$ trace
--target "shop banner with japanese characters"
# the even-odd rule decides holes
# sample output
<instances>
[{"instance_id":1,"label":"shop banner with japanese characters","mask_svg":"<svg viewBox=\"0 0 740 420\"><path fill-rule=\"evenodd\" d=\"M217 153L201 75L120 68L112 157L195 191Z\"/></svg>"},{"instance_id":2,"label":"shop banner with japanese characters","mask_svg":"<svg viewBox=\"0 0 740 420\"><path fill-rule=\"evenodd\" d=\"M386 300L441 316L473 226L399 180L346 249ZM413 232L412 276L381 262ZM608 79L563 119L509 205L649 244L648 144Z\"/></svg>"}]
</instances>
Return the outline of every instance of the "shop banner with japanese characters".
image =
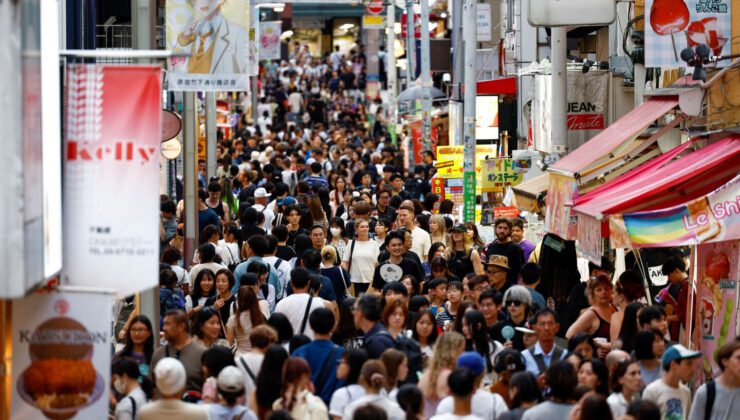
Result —
<instances>
[{"instance_id":1,"label":"shop banner with japanese characters","mask_svg":"<svg viewBox=\"0 0 740 420\"><path fill-rule=\"evenodd\" d=\"M458 146L436 146L436 152L437 160L436 164L437 172L437 177L448 179L451 178L463 178L464 145ZM482 168L482 164L485 158L497 156L497 150L495 145L476 145L476 172L480 175ZM479 177L478 184L480 185L481 181Z\"/></svg>"},{"instance_id":2,"label":"shop banner with japanese characters","mask_svg":"<svg viewBox=\"0 0 740 420\"><path fill-rule=\"evenodd\" d=\"M260 22L259 39L259 60L279 60L281 56L281 46L280 42L281 30L282 21L267 21L263 22Z\"/></svg>"},{"instance_id":3,"label":"shop banner with japanese characters","mask_svg":"<svg viewBox=\"0 0 740 420\"><path fill-rule=\"evenodd\" d=\"M249 91L248 62L250 56L249 11L249 0L202 0L198 1L186 0L166 0L166 48L176 53L190 54L186 57L173 57L169 59L168 88L173 91Z\"/></svg>"},{"instance_id":4,"label":"shop banner with japanese characters","mask_svg":"<svg viewBox=\"0 0 740 420\"><path fill-rule=\"evenodd\" d=\"M123 296L156 286L158 282L159 224L159 147L161 136L161 68L157 66L125 66L80 64L67 66L66 125L63 210L65 285L111 288Z\"/></svg>"},{"instance_id":5,"label":"shop banner with japanese characters","mask_svg":"<svg viewBox=\"0 0 740 420\"><path fill-rule=\"evenodd\" d=\"M696 249L697 255L697 282L696 313L699 318L700 334L700 348L702 355L701 365L704 378L709 379L720 373L719 367L715 362L715 356L718 348L735 338L738 308L738 283L740 279L739 267L740 247L740 240L698 245Z\"/></svg>"},{"instance_id":6,"label":"shop banner with japanese characters","mask_svg":"<svg viewBox=\"0 0 740 420\"><path fill-rule=\"evenodd\" d=\"M715 56L725 56L731 53L731 16L731 0L645 0L645 66L650 67L672 68L689 66L686 62L681 59L681 51L686 48L694 48L700 45L707 45ZM724 66L729 64L731 60L717 62L717 66Z\"/></svg>"},{"instance_id":7,"label":"shop banner with japanese characters","mask_svg":"<svg viewBox=\"0 0 740 420\"><path fill-rule=\"evenodd\" d=\"M726 184L705 196L689 202L665 209L613 215L610 216L610 235L613 248L665 247L690 245L740 239L740 175Z\"/></svg>"},{"instance_id":8,"label":"shop banner with japanese characters","mask_svg":"<svg viewBox=\"0 0 740 420\"><path fill-rule=\"evenodd\" d=\"M54 292L33 294L25 298L12 301L12 374L10 419L104 419L108 417L111 349L110 345L113 293Z\"/></svg>"},{"instance_id":9,"label":"shop banner with japanese characters","mask_svg":"<svg viewBox=\"0 0 740 420\"><path fill-rule=\"evenodd\" d=\"M524 172L530 168L522 166L523 161L515 160L511 158L496 158L484 160L482 167L482 179L481 192L503 192L507 187L517 185L522 183Z\"/></svg>"}]
</instances>

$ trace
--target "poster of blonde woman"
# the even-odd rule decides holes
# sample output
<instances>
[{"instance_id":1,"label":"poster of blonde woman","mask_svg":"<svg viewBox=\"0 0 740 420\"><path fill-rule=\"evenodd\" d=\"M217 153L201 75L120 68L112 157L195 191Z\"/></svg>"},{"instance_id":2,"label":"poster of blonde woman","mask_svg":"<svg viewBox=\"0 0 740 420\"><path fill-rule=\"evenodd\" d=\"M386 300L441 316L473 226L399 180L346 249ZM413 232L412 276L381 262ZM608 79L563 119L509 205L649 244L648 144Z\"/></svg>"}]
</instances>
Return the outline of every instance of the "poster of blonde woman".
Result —
<instances>
[{"instance_id":1,"label":"poster of blonde woman","mask_svg":"<svg viewBox=\"0 0 740 420\"><path fill-rule=\"evenodd\" d=\"M166 34L168 50L185 55L171 58L169 64L168 81L170 90L193 91L248 91L247 63L249 55L249 0L166 0Z\"/></svg>"}]
</instances>

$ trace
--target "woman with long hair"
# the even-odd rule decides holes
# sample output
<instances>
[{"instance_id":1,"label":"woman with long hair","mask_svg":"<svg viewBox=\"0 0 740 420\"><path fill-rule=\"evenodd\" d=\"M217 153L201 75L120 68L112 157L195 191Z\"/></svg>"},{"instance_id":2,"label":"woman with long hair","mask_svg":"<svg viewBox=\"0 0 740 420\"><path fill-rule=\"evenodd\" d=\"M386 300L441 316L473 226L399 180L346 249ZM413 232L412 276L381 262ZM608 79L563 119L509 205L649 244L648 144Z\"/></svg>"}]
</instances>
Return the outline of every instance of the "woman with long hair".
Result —
<instances>
[{"instance_id":1,"label":"woman with long hair","mask_svg":"<svg viewBox=\"0 0 740 420\"><path fill-rule=\"evenodd\" d=\"M330 205L332 209L332 214L338 217L337 211L340 206L345 203L344 194L347 189L347 182L345 178L341 176L337 176L332 184L332 189L330 193L329 200Z\"/></svg>"},{"instance_id":2,"label":"woman with long hair","mask_svg":"<svg viewBox=\"0 0 740 420\"><path fill-rule=\"evenodd\" d=\"M509 383L509 395L511 402L510 411L505 413L498 417L499 420L520 420L526 410L534 406L543 401L543 399L536 378L531 372L518 372L513 375Z\"/></svg>"},{"instance_id":3,"label":"woman with long hair","mask_svg":"<svg viewBox=\"0 0 740 420\"><path fill-rule=\"evenodd\" d=\"M133 317L129 323L125 338L124 348L113 356L113 360L124 358L131 358L137 362L142 376L147 376L149 373L149 367L154 349L154 339L151 321L145 315L139 315Z\"/></svg>"},{"instance_id":4,"label":"woman with long hair","mask_svg":"<svg viewBox=\"0 0 740 420\"><path fill-rule=\"evenodd\" d=\"M447 381L449 375L455 367L458 356L465 350L465 339L461 334L454 332L445 332L436 341L431 359L427 368L421 377L419 383L419 387L424 395L424 417L429 418L436 414L436 409L441 399L449 395L449 387Z\"/></svg>"},{"instance_id":5,"label":"woman with long hair","mask_svg":"<svg viewBox=\"0 0 740 420\"><path fill-rule=\"evenodd\" d=\"M311 370L308 364L303 358L291 357L285 362L282 373L282 381L280 394L280 398L273 403L273 410L284 410L290 412L293 419L300 420L325 420L328 416L328 409L320 397L316 396L312 393L313 386L311 382Z\"/></svg>"},{"instance_id":6,"label":"woman with long hair","mask_svg":"<svg viewBox=\"0 0 740 420\"><path fill-rule=\"evenodd\" d=\"M412 329L412 338L418 342L422 353L423 366L426 367L428 361L431 357L433 353L433 348L438 335L438 329L436 328L435 317L433 313L429 310L422 310L424 311L419 311L413 321Z\"/></svg>"},{"instance_id":7,"label":"woman with long hair","mask_svg":"<svg viewBox=\"0 0 740 420\"><path fill-rule=\"evenodd\" d=\"M421 290L420 289L420 284L418 279L411 275L406 275L400 278L400 282L407 288L409 298L420 294Z\"/></svg>"},{"instance_id":8,"label":"woman with long hair","mask_svg":"<svg viewBox=\"0 0 740 420\"><path fill-rule=\"evenodd\" d=\"M610 382L612 393L607 399L611 411L614 418L620 418L625 415L630 404L633 401L640 395L641 385L641 376L640 367L634 359L626 359L617 364L610 377Z\"/></svg>"},{"instance_id":9,"label":"woman with long hair","mask_svg":"<svg viewBox=\"0 0 740 420\"><path fill-rule=\"evenodd\" d=\"M635 335L638 331L638 314L645 305L641 302L632 302L626 306L623 310L617 313L623 313L622 317L619 321L621 324L618 337L613 342L615 347L631 354L634 349L634 339Z\"/></svg>"},{"instance_id":10,"label":"woman with long hair","mask_svg":"<svg viewBox=\"0 0 740 420\"><path fill-rule=\"evenodd\" d=\"M579 332L587 332L592 336L597 347L597 356L603 359L611 349L610 336L610 320L615 310L612 301L612 296L613 286L609 277L604 275L600 275L588 281L587 290L588 297L591 306L580 315L573 325L572 324L565 334L566 340Z\"/></svg>"},{"instance_id":11,"label":"woman with long hair","mask_svg":"<svg viewBox=\"0 0 740 420\"><path fill-rule=\"evenodd\" d=\"M216 293L215 284L215 274L209 269L202 269L196 274L192 291L190 295L186 296L185 301L185 308L189 318L193 318L205 305L206 301Z\"/></svg>"},{"instance_id":12,"label":"woman with long hair","mask_svg":"<svg viewBox=\"0 0 740 420\"><path fill-rule=\"evenodd\" d=\"M321 225L326 235L329 227L328 217L324 210L320 199L318 195L311 195L308 200L308 208L313 222L312 226L317 225Z\"/></svg>"},{"instance_id":13,"label":"woman with long hair","mask_svg":"<svg viewBox=\"0 0 740 420\"><path fill-rule=\"evenodd\" d=\"M446 246L449 244L449 239L445 222L444 216L438 214L429 216L429 233L432 244L438 242Z\"/></svg>"},{"instance_id":14,"label":"woman with long hair","mask_svg":"<svg viewBox=\"0 0 740 420\"><path fill-rule=\"evenodd\" d=\"M276 313L271 314L267 321L267 325L273 328L273 329L277 334L277 339L276 343L282 346L287 350L289 349L289 343L294 334L292 325L285 314L276 312Z\"/></svg>"},{"instance_id":15,"label":"woman with long hair","mask_svg":"<svg viewBox=\"0 0 740 420\"><path fill-rule=\"evenodd\" d=\"M623 344L618 341L622 328L624 318L626 314L626 308L631 304L640 301L645 295L645 287L642 276L636 271L632 270L627 270L620 275L614 286L613 303L618 310L612 314L610 321L610 341L616 346ZM637 329L636 314L635 312L635 326L628 326L627 334L629 335L629 329Z\"/></svg>"},{"instance_id":16,"label":"woman with long hair","mask_svg":"<svg viewBox=\"0 0 740 420\"><path fill-rule=\"evenodd\" d=\"M343 412L342 420L353 420L355 411L359 408L369 404L377 406L383 410L389 420L405 420L405 414L395 401L388 397L383 391L388 373L382 362L378 360L368 360L363 365L360 375L360 383L365 391L365 395L357 399L346 406Z\"/></svg>"},{"instance_id":17,"label":"woman with long hair","mask_svg":"<svg viewBox=\"0 0 740 420\"><path fill-rule=\"evenodd\" d=\"M387 371L385 389L391 399L395 400L398 390L399 384L402 383L408 374L409 368L408 363L408 359L405 353L393 348L389 348L382 353L380 359Z\"/></svg>"},{"instance_id":18,"label":"woman with long hair","mask_svg":"<svg viewBox=\"0 0 740 420\"><path fill-rule=\"evenodd\" d=\"M330 205L329 201L330 199L329 190L326 188L320 188L316 194L320 200L323 211L327 220L333 218L333 210Z\"/></svg>"},{"instance_id":19,"label":"woman with long hair","mask_svg":"<svg viewBox=\"0 0 740 420\"><path fill-rule=\"evenodd\" d=\"M480 254L485 248L485 242L481 237L475 224L475 223L470 222L465 223L468 230L468 232L473 242L473 246Z\"/></svg>"},{"instance_id":20,"label":"woman with long hair","mask_svg":"<svg viewBox=\"0 0 740 420\"><path fill-rule=\"evenodd\" d=\"M489 385L495 382L496 374L493 369L493 365L496 354L502 350L503 346L490 338L483 314L477 310L468 310L463 314L462 329L462 333L466 340L466 351L474 351L480 354L486 361L486 373L483 380L484 385Z\"/></svg>"},{"instance_id":21,"label":"woman with long hair","mask_svg":"<svg viewBox=\"0 0 740 420\"><path fill-rule=\"evenodd\" d=\"M237 342L236 356L248 352L251 348L251 343L248 338L252 328L265 323L270 310L262 307L261 303L266 301L258 299L253 287L247 286L241 286L238 291L235 311L229 318L226 324L226 338L230 346ZM267 313L263 310L267 309Z\"/></svg>"},{"instance_id":22,"label":"woman with long hair","mask_svg":"<svg viewBox=\"0 0 740 420\"><path fill-rule=\"evenodd\" d=\"M219 313L211 306L207 306L200 311L199 311L192 325L191 334L193 337L193 341L197 342L207 348L214 346L219 338L221 331L221 325Z\"/></svg>"},{"instance_id":23,"label":"woman with long hair","mask_svg":"<svg viewBox=\"0 0 740 420\"><path fill-rule=\"evenodd\" d=\"M332 342L345 348L345 350L358 349L362 348L362 342L359 336L361 335L362 331L356 328L353 320L354 306L356 299L352 297L349 297L344 300L340 306L339 311L340 314L338 322L332 336Z\"/></svg>"},{"instance_id":24,"label":"woman with long hair","mask_svg":"<svg viewBox=\"0 0 740 420\"><path fill-rule=\"evenodd\" d=\"M369 358L367 352L363 349L351 349L341 354L337 367L336 372L337 379L344 381L344 386L334 391L331 398L329 408L329 414L333 420L337 420L341 419L345 407L353 401L365 395L365 390L358 382L362 367Z\"/></svg>"},{"instance_id":25,"label":"woman with long hair","mask_svg":"<svg viewBox=\"0 0 740 420\"><path fill-rule=\"evenodd\" d=\"M276 344L269 347L266 352L256 379L255 397L250 399L260 420L265 420L272 409L272 405L280 396L280 392L282 388L282 376L275 373L282 372L285 363L289 356L287 350L281 345Z\"/></svg>"},{"instance_id":26,"label":"woman with long hair","mask_svg":"<svg viewBox=\"0 0 740 420\"><path fill-rule=\"evenodd\" d=\"M408 317L408 310L406 305L402 299L392 299L385 306L383 313L382 321L390 334L395 339L401 335L405 335L405 331L406 321Z\"/></svg>"},{"instance_id":27,"label":"woman with long hair","mask_svg":"<svg viewBox=\"0 0 740 420\"><path fill-rule=\"evenodd\" d=\"M479 275L484 273L483 266L481 262L480 255L473 247L473 242L467 231L466 225L458 224L451 229L449 246L445 252L445 258L448 262L448 269L450 273L460 278L472 272Z\"/></svg>"},{"instance_id":28,"label":"woman with long hair","mask_svg":"<svg viewBox=\"0 0 740 420\"><path fill-rule=\"evenodd\" d=\"M578 379L579 385L584 385L598 394L603 396L606 398L609 394L609 373L605 364L601 359L595 358L582 360L578 370Z\"/></svg>"}]
</instances>

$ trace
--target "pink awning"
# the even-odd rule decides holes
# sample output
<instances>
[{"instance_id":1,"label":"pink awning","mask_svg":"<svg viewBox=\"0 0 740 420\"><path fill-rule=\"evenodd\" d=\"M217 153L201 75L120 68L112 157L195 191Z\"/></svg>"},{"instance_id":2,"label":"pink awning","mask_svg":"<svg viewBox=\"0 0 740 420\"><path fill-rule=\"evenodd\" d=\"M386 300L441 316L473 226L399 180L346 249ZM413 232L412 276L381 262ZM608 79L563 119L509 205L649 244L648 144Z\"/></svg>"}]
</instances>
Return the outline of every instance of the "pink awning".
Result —
<instances>
[{"instance_id":1,"label":"pink awning","mask_svg":"<svg viewBox=\"0 0 740 420\"><path fill-rule=\"evenodd\" d=\"M615 179L595 190L575 199L573 211L595 217L609 214L659 209L677 205L707 194L735 177L740 169L740 136L734 135L678 158L676 150L687 147L682 145L667 154L647 163L648 169L643 165L629 173Z\"/></svg>"},{"instance_id":2,"label":"pink awning","mask_svg":"<svg viewBox=\"0 0 740 420\"><path fill-rule=\"evenodd\" d=\"M678 105L678 97L661 97L651 99L640 105L579 147L554 164L551 169L572 176L576 175L601 158L608 155L625 142L638 136L657 119L673 109Z\"/></svg>"}]
</instances>

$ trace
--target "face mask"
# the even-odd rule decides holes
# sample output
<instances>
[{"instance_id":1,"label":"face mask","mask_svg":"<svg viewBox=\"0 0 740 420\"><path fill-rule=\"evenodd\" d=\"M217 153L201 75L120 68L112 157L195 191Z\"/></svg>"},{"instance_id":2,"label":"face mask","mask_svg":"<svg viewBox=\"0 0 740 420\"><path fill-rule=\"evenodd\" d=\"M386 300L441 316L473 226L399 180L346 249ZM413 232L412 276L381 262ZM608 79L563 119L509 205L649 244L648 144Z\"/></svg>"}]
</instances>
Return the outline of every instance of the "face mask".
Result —
<instances>
[{"instance_id":1,"label":"face mask","mask_svg":"<svg viewBox=\"0 0 740 420\"><path fill-rule=\"evenodd\" d=\"M113 382L113 386L116 391L120 394L126 394L126 387L124 381L120 378L116 378Z\"/></svg>"},{"instance_id":2,"label":"face mask","mask_svg":"<svg viewBox=\"0 0 740 420\"><path fill-rule=\"evenodd\" d=\"M332 236L339 236L341 233L341 229L339 228L330 228L330 233L331 231Z\"/></svg>"}]
</instances>

